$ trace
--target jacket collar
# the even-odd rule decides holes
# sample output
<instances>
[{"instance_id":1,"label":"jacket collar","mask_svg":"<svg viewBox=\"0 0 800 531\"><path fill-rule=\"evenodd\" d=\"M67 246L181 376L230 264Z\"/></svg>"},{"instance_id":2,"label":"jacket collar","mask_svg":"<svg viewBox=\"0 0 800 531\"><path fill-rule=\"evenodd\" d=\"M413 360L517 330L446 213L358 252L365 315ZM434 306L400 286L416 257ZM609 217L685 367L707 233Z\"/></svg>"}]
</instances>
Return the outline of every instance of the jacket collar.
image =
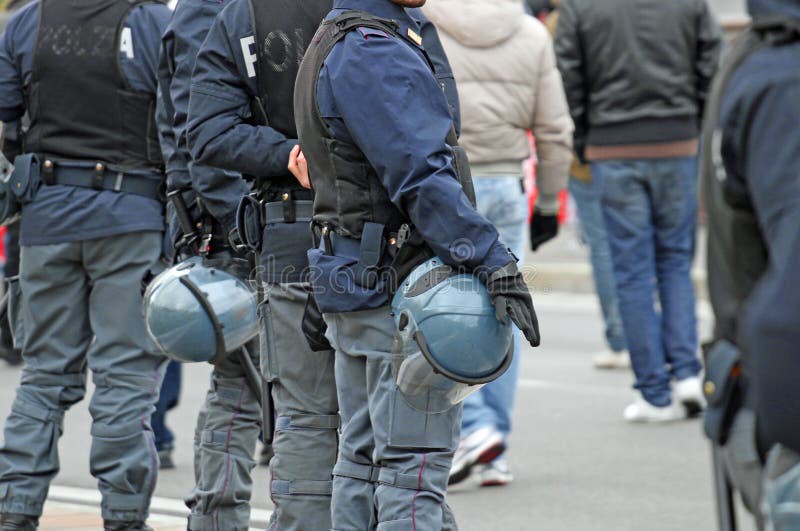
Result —
<instances>
[{"instance_id":1,"label":"jacket collar","mask_svg":"<svg viewBox=\"0 0 800 531\"><path fill-rule=\"evenodd\" d=\"M360 10L382 18L394 20L400 24L403 34L409 27L418 32L418 26L409 16L404 8L387 0L334 0L333 9L356 10Z\"/></svg>"}]
</instances>

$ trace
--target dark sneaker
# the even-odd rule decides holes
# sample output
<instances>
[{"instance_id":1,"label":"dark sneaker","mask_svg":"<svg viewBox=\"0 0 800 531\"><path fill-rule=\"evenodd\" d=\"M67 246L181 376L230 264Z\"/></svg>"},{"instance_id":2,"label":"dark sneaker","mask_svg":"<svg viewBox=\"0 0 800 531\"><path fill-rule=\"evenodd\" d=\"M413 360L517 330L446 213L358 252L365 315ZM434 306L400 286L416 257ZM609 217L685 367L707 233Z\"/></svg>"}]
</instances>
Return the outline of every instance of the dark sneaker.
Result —
<instances>
[{"instance_id":1,"label":"dark sneaker","mask_svg":"<svg viewBox=\"0 0 800 531\"><path fill-rule=\"evenodd\" d=\"M21 365L23 362L21 351L22 350L10 348L3 346L0 349L0 359L4 360L9 366L15 367Z\"/></svg>"},{"instance_id":2,"label":"dark sneaker","mask_svg":"<svg viewBox=\"0 0 800 531\"><path fill-rule=\"evenodd\" d=\"M175 465L172 456L173 448L169 448L158 451L159 463L159 469L164 470L170 469L174 469Z\"/></svg>"},{"instance_id":3,"label":"dark sneaker","mask_svg":"<svg viewBox=\"0 0 800 531\"><path fill-rule=\"evenodd\" d=\"M5 531L36 531L38 527L38 517L34 516L14 513L2 513L0 516L0 530Z\"/></svg>"},{"instance_id":4,"label":"dark sneaker","mask_svg":"<svg viewBox=\"0 0 800 531\"><path fill-rule=\"evenodd\" d=\"M474 465L490 463L502 454L505 450L505 445L501 433L493 427L485 426L468 435L461 440L455 453L448 484L452 485L460 482L468 478Z\"/></svg>"},{"instance_id":5,"label":"dark sneaker","mask_svg":"<svg viewBox=\"0 0 800 531\"><path fill-rule=\"evenodd\" d=\"M155 531L143 521L126 521L104 520L104 531Z\"/></svg>"}]
</instances>

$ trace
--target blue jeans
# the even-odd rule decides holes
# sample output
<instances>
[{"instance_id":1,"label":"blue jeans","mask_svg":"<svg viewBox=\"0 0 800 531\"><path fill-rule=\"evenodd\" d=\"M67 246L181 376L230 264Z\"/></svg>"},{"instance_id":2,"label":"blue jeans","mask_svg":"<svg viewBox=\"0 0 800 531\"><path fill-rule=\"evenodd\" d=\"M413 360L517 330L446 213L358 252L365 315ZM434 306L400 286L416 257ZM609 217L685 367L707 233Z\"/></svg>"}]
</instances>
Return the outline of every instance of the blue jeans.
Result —
<instances>
[{"instance_id":1,"label":"blue jeans","mask_svg":"<svg viewBox=\"0 0 800 531\"><path fill-rule=\"evenodd\" d=\"M620 352L626 350L627 346L618 304L611 253L601 205L602 186L599 178L595 175L590 183L571 177L569 181L569 191L575 201L583 239L589 247L594 281L606 328L605 332L608 345L613 352Z\"/></svg>"},{"instance_id":2,"label":"blue jeans","mask_svg":"<svg viewBox=\"0 0 800 531\"><path fill-rule=\"evenodd\" d=\"M635 386L647 401L656 406L667 406L671 401L670 380L679 380L698 375L701 369L697 354L697 333L694 290L691 278L691 267L694 253L697 209L696 157L670 159L614 160L592 163L592 173L601 179L603 189L602 204L611 248L621 314L636 379ZM654 294L657 290L661 312L656 311Z\"/></svg>"},{"instance_id":3,"label":"blue jeans","mask_svg":"<svg viewBox=\"0 0 800 531\"><path fill-rule=\"evenodd\" d=\"M181 381L181 364L174 361L169 361L159 395L159 399L151 418L151 423L154 434L156 449L160 451L173 448L174 444L174 436L171 430L167 426L165 421L166 413L170 410L177 406L180 393Z\"/></svg>"},{"instance_id":4,"label":"blue jeans","mask_svg":"<svg viewBox=\"0 0 800 531\"><path fill-rule=\"evenodd\" d=\"M525 243L527 232L528 209L527 198L521 186L519 177L485 177L475 176L474 181L478 211L496 226L500 240L518 257L523 257L525 253ZM514 326L514 354L513 361L507 372L468 397L464 402L461 434L462 438L476 430L488 425L493 426L507 438L511 430L511 419L518 380L521 345L524 340L519 330ZM524 264L520 261L519 268Z\"/></svg>"}]
</instances>

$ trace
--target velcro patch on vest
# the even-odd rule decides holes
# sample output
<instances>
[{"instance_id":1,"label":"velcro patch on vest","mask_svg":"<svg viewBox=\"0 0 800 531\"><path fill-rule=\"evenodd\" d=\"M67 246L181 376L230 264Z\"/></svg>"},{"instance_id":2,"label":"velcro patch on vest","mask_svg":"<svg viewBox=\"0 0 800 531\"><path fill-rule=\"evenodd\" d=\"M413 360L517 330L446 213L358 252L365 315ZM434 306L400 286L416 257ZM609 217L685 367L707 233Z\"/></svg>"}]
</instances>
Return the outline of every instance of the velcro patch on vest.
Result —
<instances>
[{"instance_id":1,"label":"velcro patch on vest","mask_svg":"<svg viewBox=\"0 0 800 531\"><path fill-rule=\"evenodd\" d=\"M385 32L377 29L366 27L358 27L357 29L366 40L367 40L371 37L389 38L389 35Z\"/></svg>"}]
</instances>

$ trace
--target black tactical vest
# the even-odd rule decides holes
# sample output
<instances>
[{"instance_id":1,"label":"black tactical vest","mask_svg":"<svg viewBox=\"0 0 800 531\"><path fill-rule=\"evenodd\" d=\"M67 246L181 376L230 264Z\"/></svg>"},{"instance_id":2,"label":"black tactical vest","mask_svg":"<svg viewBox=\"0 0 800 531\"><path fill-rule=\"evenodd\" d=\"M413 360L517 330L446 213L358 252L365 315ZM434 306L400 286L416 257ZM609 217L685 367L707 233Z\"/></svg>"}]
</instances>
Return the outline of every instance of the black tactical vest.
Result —
<instances>
[{"instance_id":1,"label":"black tactical vest","mask_svg":"<svg viewBox=\"0 0 800 531\"><path fill-rule=\"evenodd\" d=\"M294 106L300 142L308 163L311 180L315 190L314 215L315 224L328 227L339 235L355 238L361 237L365 223L370 222L383 225L389 232L396 232L408 219L391 201L376 172L358 147L332 138L320 113L317 100L317 87L321 69L332 48L349 33L359 27L371 27L403 39L393 22L375 17L362 12L353 11L345 13L334 19L323 22L308 49L298 75L294 100Z\"/></svg>"},{"instance_id":2,"label":"black tactical vest","mask_svg":"<svg viewBox=\"0 0 800 531\"><path fill-rule=\"evenodd\" d=\"M333 0L250 0L250 8L255 34L256 58L256 71L258 94L251 105L255 124L270 127L290 138L297 138L294 109L292 104L297 73L306 50L320 23L332 8ZM296 197L307 195L292 176L277 177L266 175L256 179L261 187L268 184L273 194L289 189L297 191Z\"/></svg>"},{"instance_id":3,"label":"black tactical vest","mask_svg":"<svg viewBox=\"0 0 800 531\"><path fill-rule=\"evenodd\" d=\"M785 44L800 39L800 28L794 20L756 20L752 28L740 36L725 60L712 85L704 119L703 143L704 149L701 164L701 187L708 216L708 248L707 259L709 294L715 316L714 340L725 339L734 344L739 342L738 318L743 304L767 267L767 250L753 207L747 194L730 186L722 161L721 147L722 133L719 122L722 100L728 83L738 68L755 52L767 46Z\"/></svg>"},{"instance_id":4,"label":"black tactical vest","mask_svg":"<svg viewBox=\"0 0 800 531\"><path fill-rule=\"evenodd\" d=\"M120 61L121 40L127 15L136 6L152 0L43 0L40 4L40 18L30 84L26 88L31 125L26 137L26 151L58 159L90 160L113 164L125 169L154 168L163 164L155 123L156 94L133 91L122 73Z\"/></svg>"}]
</instances>

